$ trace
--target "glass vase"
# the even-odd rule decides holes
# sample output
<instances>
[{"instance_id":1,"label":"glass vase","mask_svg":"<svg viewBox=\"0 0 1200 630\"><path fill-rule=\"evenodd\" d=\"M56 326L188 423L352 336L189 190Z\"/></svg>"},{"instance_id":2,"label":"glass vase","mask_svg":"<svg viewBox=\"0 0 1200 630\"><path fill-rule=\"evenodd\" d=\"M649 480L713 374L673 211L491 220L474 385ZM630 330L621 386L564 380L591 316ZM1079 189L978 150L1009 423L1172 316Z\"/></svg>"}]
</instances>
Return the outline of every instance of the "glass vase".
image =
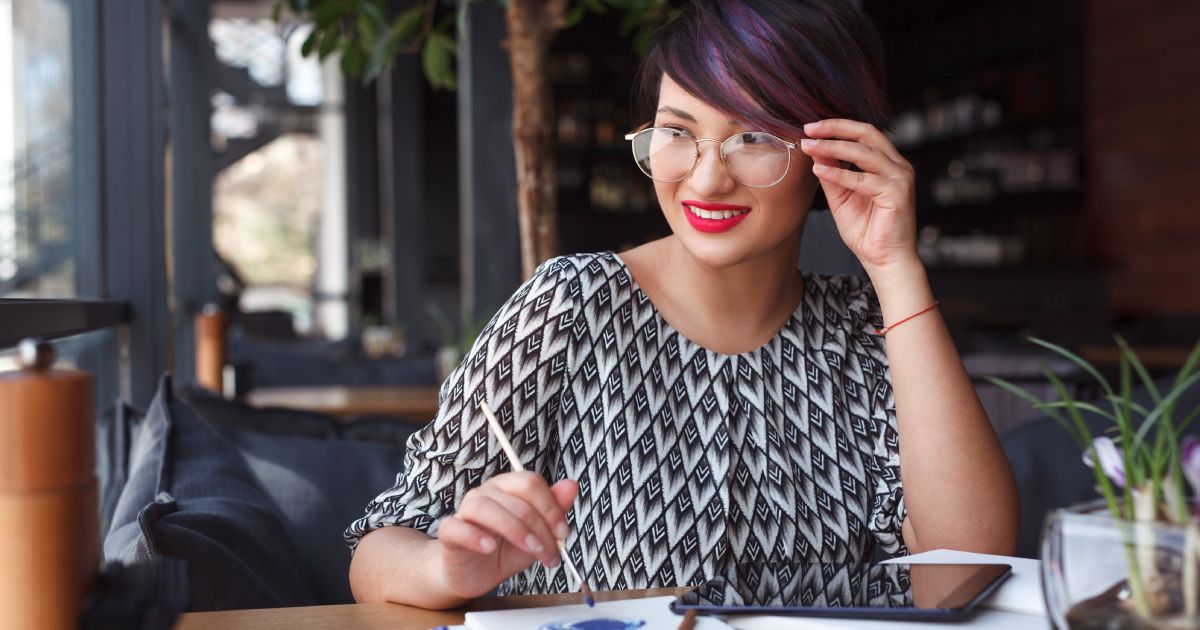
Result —
<instances>
[{"instance_id":1,"label":"glass vase","mask_svg":"<svg viewBox=\"0 0 1200 630\"><path fill-rule=\"evenodd\" d=\"M1197 612L1200 536L1196 522L1183 526L1154 521L1131 522L1114 518L1103 501L1054 511L1047 520L1042 541L1042 566L1043 590L1048 612L1055 627L1061 629L1103 629L1200 628L1200 616Z\"/></svg>"}]
</instances>

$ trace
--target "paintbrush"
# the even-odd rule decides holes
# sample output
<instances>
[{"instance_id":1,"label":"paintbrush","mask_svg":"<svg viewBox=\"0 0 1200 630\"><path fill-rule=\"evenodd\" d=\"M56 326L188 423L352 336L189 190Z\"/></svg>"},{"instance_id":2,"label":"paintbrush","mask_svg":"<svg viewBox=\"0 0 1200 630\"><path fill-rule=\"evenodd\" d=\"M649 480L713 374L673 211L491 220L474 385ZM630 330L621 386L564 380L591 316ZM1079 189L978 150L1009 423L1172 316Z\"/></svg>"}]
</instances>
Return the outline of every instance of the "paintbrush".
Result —
<instances>
[{"instance_id":1,"label":"paintbrush","mask_svg":"<svg viewBox=\"0 0 1200 630\"><path fill-rule=\"evenodd\" d=\"M526 471L515 451L487 403L482 401L481 408L493 433L507 456L514 471ZM557 545L564 563L568 570L580 585L580 590L586 604L590 607L594 607L595 601L592 591L569 556L562 540L557 540Z\"/></svg>"}]
</instances>

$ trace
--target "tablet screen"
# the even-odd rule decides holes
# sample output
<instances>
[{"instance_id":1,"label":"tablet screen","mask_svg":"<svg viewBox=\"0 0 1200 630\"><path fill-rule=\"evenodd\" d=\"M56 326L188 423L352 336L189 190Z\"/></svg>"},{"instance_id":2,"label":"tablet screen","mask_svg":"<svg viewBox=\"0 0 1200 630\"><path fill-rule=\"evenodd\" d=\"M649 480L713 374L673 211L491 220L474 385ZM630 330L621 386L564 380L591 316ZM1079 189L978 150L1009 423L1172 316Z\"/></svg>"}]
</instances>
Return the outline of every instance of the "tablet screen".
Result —
<instances>
[{"instance_id":1,"label":"tablet screen","mask_svg":"<svg viewBox=\"0 0 1200 630\"><path fill-rule=\"evenodd\" d=\"M677 609L697 608L699 612L750 612L816 614L825 613L836 616L901 617L906 616L923 617L965 614L984 596L992 591L1012 570L1008 565L932 564L787 564L769 563L750 565L737 565L680 597L676 604ZM861 613L877 611L878 615Z\"/></svg>"}]
</instances>

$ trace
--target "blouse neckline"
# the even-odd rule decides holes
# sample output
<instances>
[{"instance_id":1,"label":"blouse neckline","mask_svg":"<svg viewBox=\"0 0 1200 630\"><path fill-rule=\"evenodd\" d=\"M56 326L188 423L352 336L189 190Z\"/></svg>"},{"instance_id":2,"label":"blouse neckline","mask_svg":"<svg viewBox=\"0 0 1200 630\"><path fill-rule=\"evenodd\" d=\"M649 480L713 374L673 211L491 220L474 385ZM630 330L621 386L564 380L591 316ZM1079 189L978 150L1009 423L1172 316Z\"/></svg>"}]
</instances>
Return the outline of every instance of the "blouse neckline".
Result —
<instances>
[{"instance_id":1,"label":"blouse neckline","mask_svg":"<svg viewBox=\"0 0 1200 630\"><path fill-rule=\"evenodd\" d=\"M802 322L803 310L809 306L812 297L811 290L814 278L812 274L801 271L804 281L802 299L781 327L765 342L760 346L744 352L733 354L722 353L711 349L691 339L676 329L662 314L654 303L635 280L630 269L623 259L614 251L604 252L613 258L618 264L628 280L632 289L641 301L649 305L657 321L660 322L665 332L673 335L683 342L703 350L709 355L715 357L748 357L758 355L766 348L773 345L785 331L791 329L796 324Z\"/></svg>"}]
</instances>

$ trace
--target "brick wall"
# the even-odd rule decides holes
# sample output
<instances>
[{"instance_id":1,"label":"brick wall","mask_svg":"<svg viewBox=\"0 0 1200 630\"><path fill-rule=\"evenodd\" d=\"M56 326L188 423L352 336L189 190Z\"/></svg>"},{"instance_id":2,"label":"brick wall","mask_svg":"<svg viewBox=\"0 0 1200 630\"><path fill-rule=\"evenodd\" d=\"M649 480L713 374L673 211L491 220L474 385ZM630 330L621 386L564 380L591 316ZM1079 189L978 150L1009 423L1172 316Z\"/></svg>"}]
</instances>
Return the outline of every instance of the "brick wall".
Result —
<instances>
[{"instance_id":1,"label":"brick wall","mask_svg":"<svg viewBox=\"0 0 1200 630\"><path fill-rule=\"evenodd\" d=\"M1109 288L1114 310L1127 315L1200 314L1200 2L1193 0L1092 0L1085 5L1085 51L1087 207L1095 253L1110 267Z\"/></svg>"}]
</instances>

